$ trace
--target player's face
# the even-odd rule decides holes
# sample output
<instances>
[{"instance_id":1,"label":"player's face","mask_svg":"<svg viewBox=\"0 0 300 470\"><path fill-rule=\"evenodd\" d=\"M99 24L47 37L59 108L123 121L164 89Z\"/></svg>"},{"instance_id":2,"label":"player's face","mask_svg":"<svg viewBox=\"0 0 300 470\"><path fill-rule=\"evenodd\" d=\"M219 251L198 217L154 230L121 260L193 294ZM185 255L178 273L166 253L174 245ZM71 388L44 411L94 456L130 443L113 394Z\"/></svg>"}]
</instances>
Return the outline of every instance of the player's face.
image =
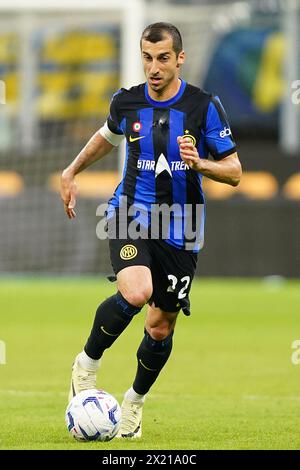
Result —
<instances>
[{"instance_id":1,"label":"player's face","mask_svg":"<svg viewBox=\"0 0 300 470\"><path fill-rule=\"evenodd\" d=\"M160 94L175 83L177 84L177 80L179 75L179 67L184 61L184 53L183 51L179 53L178 58L173 48L173 41L172 37L167 35L165 39L156 43L151 43L150 41L142 40L142 45L141 50L144 70L147 81L151 89L156 93Z\"/></svg>"}]
</instances>

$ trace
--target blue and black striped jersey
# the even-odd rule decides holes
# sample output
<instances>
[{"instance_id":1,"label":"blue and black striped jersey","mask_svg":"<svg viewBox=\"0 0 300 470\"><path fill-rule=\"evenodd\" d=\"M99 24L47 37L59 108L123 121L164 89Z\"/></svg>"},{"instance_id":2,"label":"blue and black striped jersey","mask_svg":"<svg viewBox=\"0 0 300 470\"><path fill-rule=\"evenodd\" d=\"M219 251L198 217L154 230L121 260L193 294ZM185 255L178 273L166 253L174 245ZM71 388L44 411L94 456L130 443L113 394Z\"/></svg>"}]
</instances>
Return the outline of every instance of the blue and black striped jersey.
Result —
<instances>
[{"instance_id":1,"label":"blue and black striped jersey","mask_svg":"<svg viewBox=\"0 0 300 470\"><path fill-rule=\"evenodd\" d=\"M174 207L169 235L165 241L178 248L199 251L203 244L204 222L204 198L201 185L202 175L191 169L181 160L177 139L178 135L189 138L197 148L201 158L208 158L210 154L214 159L219 160L235 152L235 146L225 112L218 97L212 95L181 80L181 85L177 95L167 101L155 101L149 95L146 83L128 89L121 89L113 97L107 122L109 129L116 134L124 134L127 141L126 158L122 180L109 203L108 217L114 208L119 206L121 197L126 196L129 204L139 207L146 206L150 215L153 205L165 204ZM185 235L185 228L189 224L194 228L198 235L192 245ZM181 236L174 232L174 220L183 228ZM198 221L196 217L196 208L200 209L201 215Z\"/></svg>"}]
</instances>

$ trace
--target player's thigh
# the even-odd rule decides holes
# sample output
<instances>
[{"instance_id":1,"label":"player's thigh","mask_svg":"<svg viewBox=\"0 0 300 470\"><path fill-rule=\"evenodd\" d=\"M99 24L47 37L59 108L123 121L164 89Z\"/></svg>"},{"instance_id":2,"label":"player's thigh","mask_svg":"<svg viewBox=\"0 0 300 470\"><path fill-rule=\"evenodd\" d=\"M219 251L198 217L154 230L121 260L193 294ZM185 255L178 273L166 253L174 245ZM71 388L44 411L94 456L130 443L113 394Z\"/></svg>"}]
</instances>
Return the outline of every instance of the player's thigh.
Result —
<instances>
[{"instance_id":1,"label":"player's thigh","mask_svg":"<svg viewBox=\"0 0 300 470\"><path fill-rule=\"evenodd\" d=\"M127 301L133 305L137 306L141 306L147 303L152 294L152 290L151 257L148 244L148 240L139 238L135 240L129 238L128 233L126 238L109 238L109 243L111 263L114 271L117 277L117 281L118 289Z\"/></svg>"},{"instance_id":2,"label":"player's thigh","mask_svg":"<svg viewBox=\"0 0 300 470\"><path fill-rule=\"evenodd\" d=\"M140 265L130 266L124 268L118 272L117 277L117 283L118 289L125 298L131 303L135 305L144 305L148 301L152 294L153 287L152 286L152 278L150 269L146 266Z\"/></svg>"},{"instance_id":3,"label":"player's thigh","mask_svg":"<svg viewBox=\"0 0 300 470\"><path fill-rule=\"evenodd\" d=\"M148 332L150 336L157 340L162 340L168 336L175 328L177 317L179 312L167 312L158 307L155 307L153 303L151 306L148 306L145 323L145 327Z\"/></svg>"},{"instance_id":4,"label":"player's thigh","mask_svg":"<svg viewBox=\"0 0 300 470\"><path fill-rule=\"evenodd\" d=\"M127 238L123 239L119 238L109 238L109 244L110 258L113 270L116 275L125 268L133 266L145 266L150 268L151 264L151 256L147 244L147 240L141 239L134 240Z\"/></svg>"}]
</instances>

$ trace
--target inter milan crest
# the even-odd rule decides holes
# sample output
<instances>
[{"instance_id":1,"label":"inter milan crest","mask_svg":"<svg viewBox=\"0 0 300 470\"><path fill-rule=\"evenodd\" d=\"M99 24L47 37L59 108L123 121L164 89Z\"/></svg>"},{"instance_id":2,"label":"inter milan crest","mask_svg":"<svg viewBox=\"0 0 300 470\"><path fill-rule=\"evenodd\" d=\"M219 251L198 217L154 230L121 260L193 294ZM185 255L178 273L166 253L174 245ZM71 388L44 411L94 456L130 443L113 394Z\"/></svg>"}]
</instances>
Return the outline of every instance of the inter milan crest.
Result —
<instances>
[{"instance_id":1,"label":"inter milan crest","mask_svg":"<svg viewBox=\"0 0 300 470\"><path fill-rule=\"evenodd\" d=\"M183 139L187 139L190 142L195 146L196 145L196 141L195 137L190 134L189 131L190 130L185 130L185 132L183 136L182 137Z\"/></svg>"},{"instance_id":2,"label":"inter milan crest","mask_svg":"<svg viewBox=\"0 0 300 470\"><path fill-rule=\"evenodd\" d=\"M136 247L133 245L127 245L123 246L120 252L120 255L121 259L125 260L129 260L133 258L137 255L138 252Z\"/></svg>"}]
</instances>

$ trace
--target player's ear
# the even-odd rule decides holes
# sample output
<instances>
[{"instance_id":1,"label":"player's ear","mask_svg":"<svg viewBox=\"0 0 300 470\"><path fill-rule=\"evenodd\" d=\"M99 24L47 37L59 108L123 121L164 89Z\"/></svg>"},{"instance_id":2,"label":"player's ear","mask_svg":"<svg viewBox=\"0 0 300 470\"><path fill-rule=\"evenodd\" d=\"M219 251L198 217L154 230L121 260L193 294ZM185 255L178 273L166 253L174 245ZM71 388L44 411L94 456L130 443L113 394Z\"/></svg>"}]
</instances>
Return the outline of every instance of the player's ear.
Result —
<instances>
[{"instance_id":1,"label":"player's ear","mask_svg":"<svg viewBox=\"0 0 300 470\"><path fill-rule=\"evenodd\" d=\"M178 54L177 63L177 67L180 67L185 61L185 53L186 52L182 51Z\"/></svg>"}]
</instances>

